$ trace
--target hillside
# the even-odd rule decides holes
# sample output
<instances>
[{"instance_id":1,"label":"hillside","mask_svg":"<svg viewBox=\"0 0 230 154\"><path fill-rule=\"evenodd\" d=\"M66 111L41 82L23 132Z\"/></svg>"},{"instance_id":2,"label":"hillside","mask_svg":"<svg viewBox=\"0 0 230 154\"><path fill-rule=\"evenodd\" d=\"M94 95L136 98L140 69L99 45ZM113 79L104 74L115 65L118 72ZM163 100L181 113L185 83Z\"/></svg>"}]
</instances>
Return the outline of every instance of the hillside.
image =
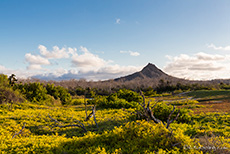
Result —
<instances>
[{"instance_id":1,"label":"hillside","mask_svg":"<svg viewBox=\"0 0 230 154\"><path fill-rule=\"evenodd\" d=\"M129 81L139 79L153 79L158 80L162 79L173 80L177 80L180 78L173 77L165 73L154 65L155 64L149 63L147 63L149 64L145 66L140 72L136 72L130 75L129 75L122 77L114 79L116 81L124 81L122 82Z\"/></svg>"},{"instance_id":2,"label":"hillside","mask_svg":"<svg viewBox=\"0 0 230 154\"><path fill-rule=\"evenodd\" d=\"M113 79L101 81L89 81L81 79L79 80L74 78L70 80L48 80L50 81L36 79L26 80L20 80L21 83L40 82L46 84L51 83L57 86L61 86L72 90L78 87L85 89L89 87L92 88L100 89L100 91L104 91L101 93L108 92L112 92L112 89L117 89L124 88L131 89L137 91L141 88L142 89L146 89L150 87L156 90L158 90L155 88L158 88L160 84L162 86L160 87L165 87L164 90L168 91L172 91L180 89L182 90L186 90L190 89L195 90L216 88L220 86L221 85L222 87L219 88L223 88L223 86L227 86L225 89L227 88L230 83L230 80L224 79L204 81L195 81L183 79L171 76L167 74L158 68L158 67L151 63L148 63L141 71L125 76Z\"/></svg>"}]
</instances>

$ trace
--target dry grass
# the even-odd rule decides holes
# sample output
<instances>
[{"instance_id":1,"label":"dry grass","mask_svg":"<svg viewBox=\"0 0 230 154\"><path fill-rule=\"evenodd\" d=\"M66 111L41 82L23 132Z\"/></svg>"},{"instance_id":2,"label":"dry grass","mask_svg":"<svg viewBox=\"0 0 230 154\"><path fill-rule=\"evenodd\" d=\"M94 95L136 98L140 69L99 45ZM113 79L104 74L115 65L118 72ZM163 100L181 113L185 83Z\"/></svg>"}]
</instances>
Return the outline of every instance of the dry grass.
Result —
<instances>
[{"instance_id":1,"label":"dry grass","mask_svg":"<svg viewBox=\"0 0 230 154\"><path fill-rule=\"evenodd\" d=\"M202 147L199 148L205 153L220 154L230 154L230 150L226 147L224 147L223 142L221 139L213 135L210 137L206 135L204 136L202 136L198 138L199 141L202 146Z\"/></svg>"},{"instance_id":2,"label":"dry grass","mask_svg":"<svg viewBox=\"0 0 230 154\"><path fill-rule=\"evenodd\" d=\"M199 103L199 105L203 105L205 107L201 108L197 108L193 109L194 113L197 114L201 113L202 112L206 113L209 112L226 112L230 113L230 101L223 101L219 102L213 101L209 101L205 102Z\"/></svg>"}]
</instances>

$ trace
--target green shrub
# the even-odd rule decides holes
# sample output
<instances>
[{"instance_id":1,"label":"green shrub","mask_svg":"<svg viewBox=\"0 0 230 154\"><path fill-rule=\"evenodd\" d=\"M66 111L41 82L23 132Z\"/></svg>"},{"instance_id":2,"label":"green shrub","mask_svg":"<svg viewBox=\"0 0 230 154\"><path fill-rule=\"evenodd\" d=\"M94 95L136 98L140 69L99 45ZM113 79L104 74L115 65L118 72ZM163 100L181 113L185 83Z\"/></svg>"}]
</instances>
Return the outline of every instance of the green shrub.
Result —
<instances>
[{"instance_id":1,"label":"green shrub","mask_svg":"<svg viewBox=\"0 0 230 154\"><path fill-rule=\"evenodd\" d=\"M126 89L120 89L116 94L118 98L123 99L124 99L129 102L133 102L131 101L138 102L142 102L142 97L137 93L133 91Z\"/></svg>"},{"instance_id":2,"label":"green shrub","mask_svg":"<svg viewBox=\"0 0 230 154\"><path fill-rule=\"evenodd\" d=\"M15 85L14 89L15 88L20 90L19 91L26 97L26 99L32 102L37 102L44 101L48 98L47 94L47 90L46 89L43 85L44 84L38 83L26 83L24 84L19 84Z\"/></svg>"},{"instance_id":3,"label":"green shrub","mask_svg":"<svg viewBox=\"0 0 230 154\"><path fill-rule=\"evenodd\" d=\"M116 109L125 108L135 108L139 105L135 102L128 102L124 99L118 99L114 101L109 101L101 102L99 105L99 107L104 108L112 108Z\"/></svg>"},{"instance_id":4,"label":"green shrub","mask_svg":"<svg viewBox=\"0 0 230 154\"><path fill-rule=\"evenodd\" d=\"M163 122L167 122L167 120L169 116L173 109L173 106L172 105L168 105L162 102L160 102L156 104L152 110L153 114L156 118L161 120ZM179 123L187 123L191 122L192 116L190 115L192 112L191 110L183 108L177 109L179 108L176 108L173 113L171 117L171 119L175 118L179 110L180 110L180 114L177 120L175 120ZM152 103L151 105L153 108L154 103Z\"/></svg>"},{"instance_id":5,"label":"green shrub","mask_svg":"<svg viewBox=\"0 0 230 154\"><path fill-rule=\"evenodd\" d=\"M124 99L122 99L118 98L116 94L112 94L109 96L96 96L94 99L88 100L89 105L90 104L96 104L98 107L103 108L111 108L115 109L126 108L136 108L138 107L138 103L133 101L129 102Z\"/></svg>"},{"instance_id":6,"label":"green shrub","mask_svg":"<svg viewBox=\"0 0 230 154\"><path fill-rule=\"evenodd\" d=\"M187 100L179 101L181 100L177 101L173 101L172 103L169 104L178 106L183 105L194 105L200 103L196 100L195 100L185 99Z\"/></svg>"},{"instance_id":7,"label":"green shrub","mask_svg":"<svg viewBox=\"0 0 230 154\"><path fill-rule=\"evenodd\" d=\"M70 104L73 105L79 105L84 104L84 98L75 98L74 100L73 98Z\"/></svg>"},{"instance_id":8,"label":"green shrub","mask_svg":"<svg viewBox=\"0 0 230 154\"><path fill-rule=\"evenodd\" d=\"M0 86L5 86L3 87L8 86L9 86L9 83L7 75L1 74L0 75Z\"/></svg>"},{"instance_id":9,"label":"green shrub","mask_svg":"<svg viewBox=\"0 0 230 154\"><path fill-rule=\"evenodd\" d=\"M71 95L68 93L67 89L64 88L60 86L55 87L53 84L47 84L45 87L44 85L40 83L35 82L33 83L18 84L14 85L14 89L18 89L25 97L28 101L33 102L38 104L49 105L59 105L61 101L62 106L63 105L70 103L72 99Z\"/></svg>"},{"instance_id":10,"label":"green shrub","mask_svg":"<svg viewBox=\"0 0 230 154\"><path fill-rule=\"evenodd\" d=\"M70 94L69 95L68 90L63 87L59 86L56 87L52 84L47 84L46 86L47 94L51 95L52 96L56 99L60 99L60 101L61 101L63 105L71 103L72 98Z\"/></svg>"},{"instance_id":11,"label":"green shrub","mask_svg":"<svg viewBox=\"0 0 230 154\"><path fill-rule=\"evenodd\" d=\"M185 146L189 146L193 147L198 144L188 136L184 135L181 129L177 129L173 134L161 124L157 124L149 123L145 121L137 121L135 122L129 122L124 126L119 127L115 127L113 131L106 131L101 134L91 133L93 132L88 132L84 137L78 138L73 138L73 140L65 142L60 145L67 153L93 153L96 151L107 153L112 153L117 151L117 152L125 154L134 153L151 153L151 152L155 153L159 151L167 151L167 153L198 153L200 152L194 149L184 148Z\"/></svg>"},{"instance_id":12,"label":"green shrub","mask_svg":"<svg viewBox=\"0 0 230 154\"><path fill-rule=\"evenodd\" d=\"M6 103L10 103L13 104L19 102L23 102L24 100L23 96L17 91L15 91L11 88L10 87L6 87L0 86L0 104Z\"/></svg>"}]
</instances>

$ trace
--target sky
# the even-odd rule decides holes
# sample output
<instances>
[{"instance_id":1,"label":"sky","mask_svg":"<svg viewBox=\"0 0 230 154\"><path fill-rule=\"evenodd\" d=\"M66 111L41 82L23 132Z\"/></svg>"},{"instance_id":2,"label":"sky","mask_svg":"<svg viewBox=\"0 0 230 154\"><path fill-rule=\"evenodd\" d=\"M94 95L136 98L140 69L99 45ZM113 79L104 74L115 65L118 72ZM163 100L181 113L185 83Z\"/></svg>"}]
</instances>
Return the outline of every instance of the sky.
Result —
<instances>
[{"instance_id":1,"label":"sky","mask_svg":"<svg viewBox=\"0 0 230 154\"><path fill-rule=\"evenodd\" d=\"M195 80L226 79L230 78L230 0L19 0L0 0L0 73L8 75L14 73L19 78L29 78L34 77L47 80L83 79L92 80L105 80L127 75L139 71L149 63L153 63L159 68L168 74L176 77Z\"/></svg>"}]
</instances>

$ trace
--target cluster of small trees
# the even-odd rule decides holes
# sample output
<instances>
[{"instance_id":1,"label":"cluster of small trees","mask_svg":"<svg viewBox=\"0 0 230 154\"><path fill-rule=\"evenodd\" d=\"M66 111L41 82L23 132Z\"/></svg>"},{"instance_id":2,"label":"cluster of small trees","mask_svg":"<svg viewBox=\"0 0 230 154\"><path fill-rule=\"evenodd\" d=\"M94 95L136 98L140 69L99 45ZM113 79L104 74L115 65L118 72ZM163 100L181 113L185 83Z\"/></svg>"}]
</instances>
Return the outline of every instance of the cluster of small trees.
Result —
<instances>
[{"instance_id":1,"label":"cluster of small trees","mask_svg":"<svg viewBox=\"0 0 230 154\"><path fill-rule=\"evenodd\" d=\"M97 96L93 99L88 101L89 104L93 104L96 105L101 108L118 108L116 109L125 108L137 108L138 106L138 102L142 102L142 100L141 96L137 93L133 91L125 89L120 89L119 91L111 94L107 96L101 96L99 95Z\"/></svg>"},{"instance_id":2,"label":"cluster of small trees","mask_svg":"<svg viewBox=\"0 0 230 154\"><path fill-rule=\"evenodd\" d=\"M177 82L177 83L170 81L162 79L154 83L154 87L151 87L152 84L146 84L147 80L142 80L143 83L139 82L135 83L130 82L116 82L112 80L106 81L100 81L96 82L83 80L74 80L55 82L56 81L43 82L35 80L34 81L24 82L17 83L16 76L13 74L8 77L2 74L0 76L0 103L6 102L11 103L18 101L23 101L23 97L27 100L31 102L35 102L45 104L49 104L58 103L64 105L70 103L73 97L71 96L82 95L88 98L92 98L99 95L102 96L108 96L107 100L109 103L111 98L122 99L128 102L134 101L136 102L140 102L141 98L136 95L134 91L138 92L142 90L145 96L156 96L159 94L166 92L184 91L191 90L197 90L224 89L230 89L230 85L228 83L222 82L214 84L213 85L207 82ZM135 85L134 87L130 85Z\"/></svg>"},{"instance_id":3,"label":"cluster of small trees","mask_svg":"<svg viewBox=\"0 0 230 154\"><path fill-rule=\"evenodd\" d=\"M60 86L57 86L57 87L52 84L49 84L45 85L41 83L35 82L34 83L16 84L14 87L14 89L19 90L26 98L28 100L32 102L40 102L38 103L44 102L44 104L51 104L57 100L56 102L60 101L62 105L64 105L70 102L72 98L67 89L64 88Z\"/></svg>"},{"instance_id":4,"label":"cluster of small trees","mask_svg":"<svg viewBox=\"0 0 230 154\"><path fill-rule=\"evenodd\" d=\"M6 75L0 74L0 104L7 103L8 103L11 105L9 106L12 110L12 104L18 102L23 102L24 100L23 96L17 91L13 90L12 86L14 85L16 80L15 75L12 75L8 78Z\"/></svg>"},{"instance_id":5,"label":"cluster of small trees","mask_svg":"<svg viewBox=\"0 0 230 154\"><path fill-rule=\"evenodd\" d=\"M20 83L16 83L17 80L14 74L10 75L12 76L7 77L7 75L1 74L0 75L0 104L4 103L8 103L12 104L18 102L22 102L26 100L40 104L45 104L49 105L60 102L63 106L64 105L70 102L71 102L72 98L68 90L60 86L55 86L52 84L45 84L47 85L38 82L28 83L23 83L25 84Z\"/></svg>"},{"instance_id":6,"label":"cluster of small trees","mask_svg":"<svg viewBox=\"0 0 230 154\"><path fill-rule=\"evenodd\" d=\"M230 80L222 80L200 81L191 81L182 79L174 78L146 78L142 79L136 78L138 79L127 81L117 81L113 80L99 81L88 81L83 79L77 80L76 79L59 81L46 81L35 79L25 80L21 80L22 83L28 83L37 82L45 84L43 85L50 84L54 84L54 86L60 86L66 88L72 96L75 95L85 95L85 93L88 97L92 91L93 92L97 95L104 95L108 96L110 94L118 91L121 89L127 89L132 90L137 92L142 91L149 96L154 95L155 92L159 94L160 93L179 91L197 90L201 90L224 89L230 89Z\"/></svg>"}]
</instances>

